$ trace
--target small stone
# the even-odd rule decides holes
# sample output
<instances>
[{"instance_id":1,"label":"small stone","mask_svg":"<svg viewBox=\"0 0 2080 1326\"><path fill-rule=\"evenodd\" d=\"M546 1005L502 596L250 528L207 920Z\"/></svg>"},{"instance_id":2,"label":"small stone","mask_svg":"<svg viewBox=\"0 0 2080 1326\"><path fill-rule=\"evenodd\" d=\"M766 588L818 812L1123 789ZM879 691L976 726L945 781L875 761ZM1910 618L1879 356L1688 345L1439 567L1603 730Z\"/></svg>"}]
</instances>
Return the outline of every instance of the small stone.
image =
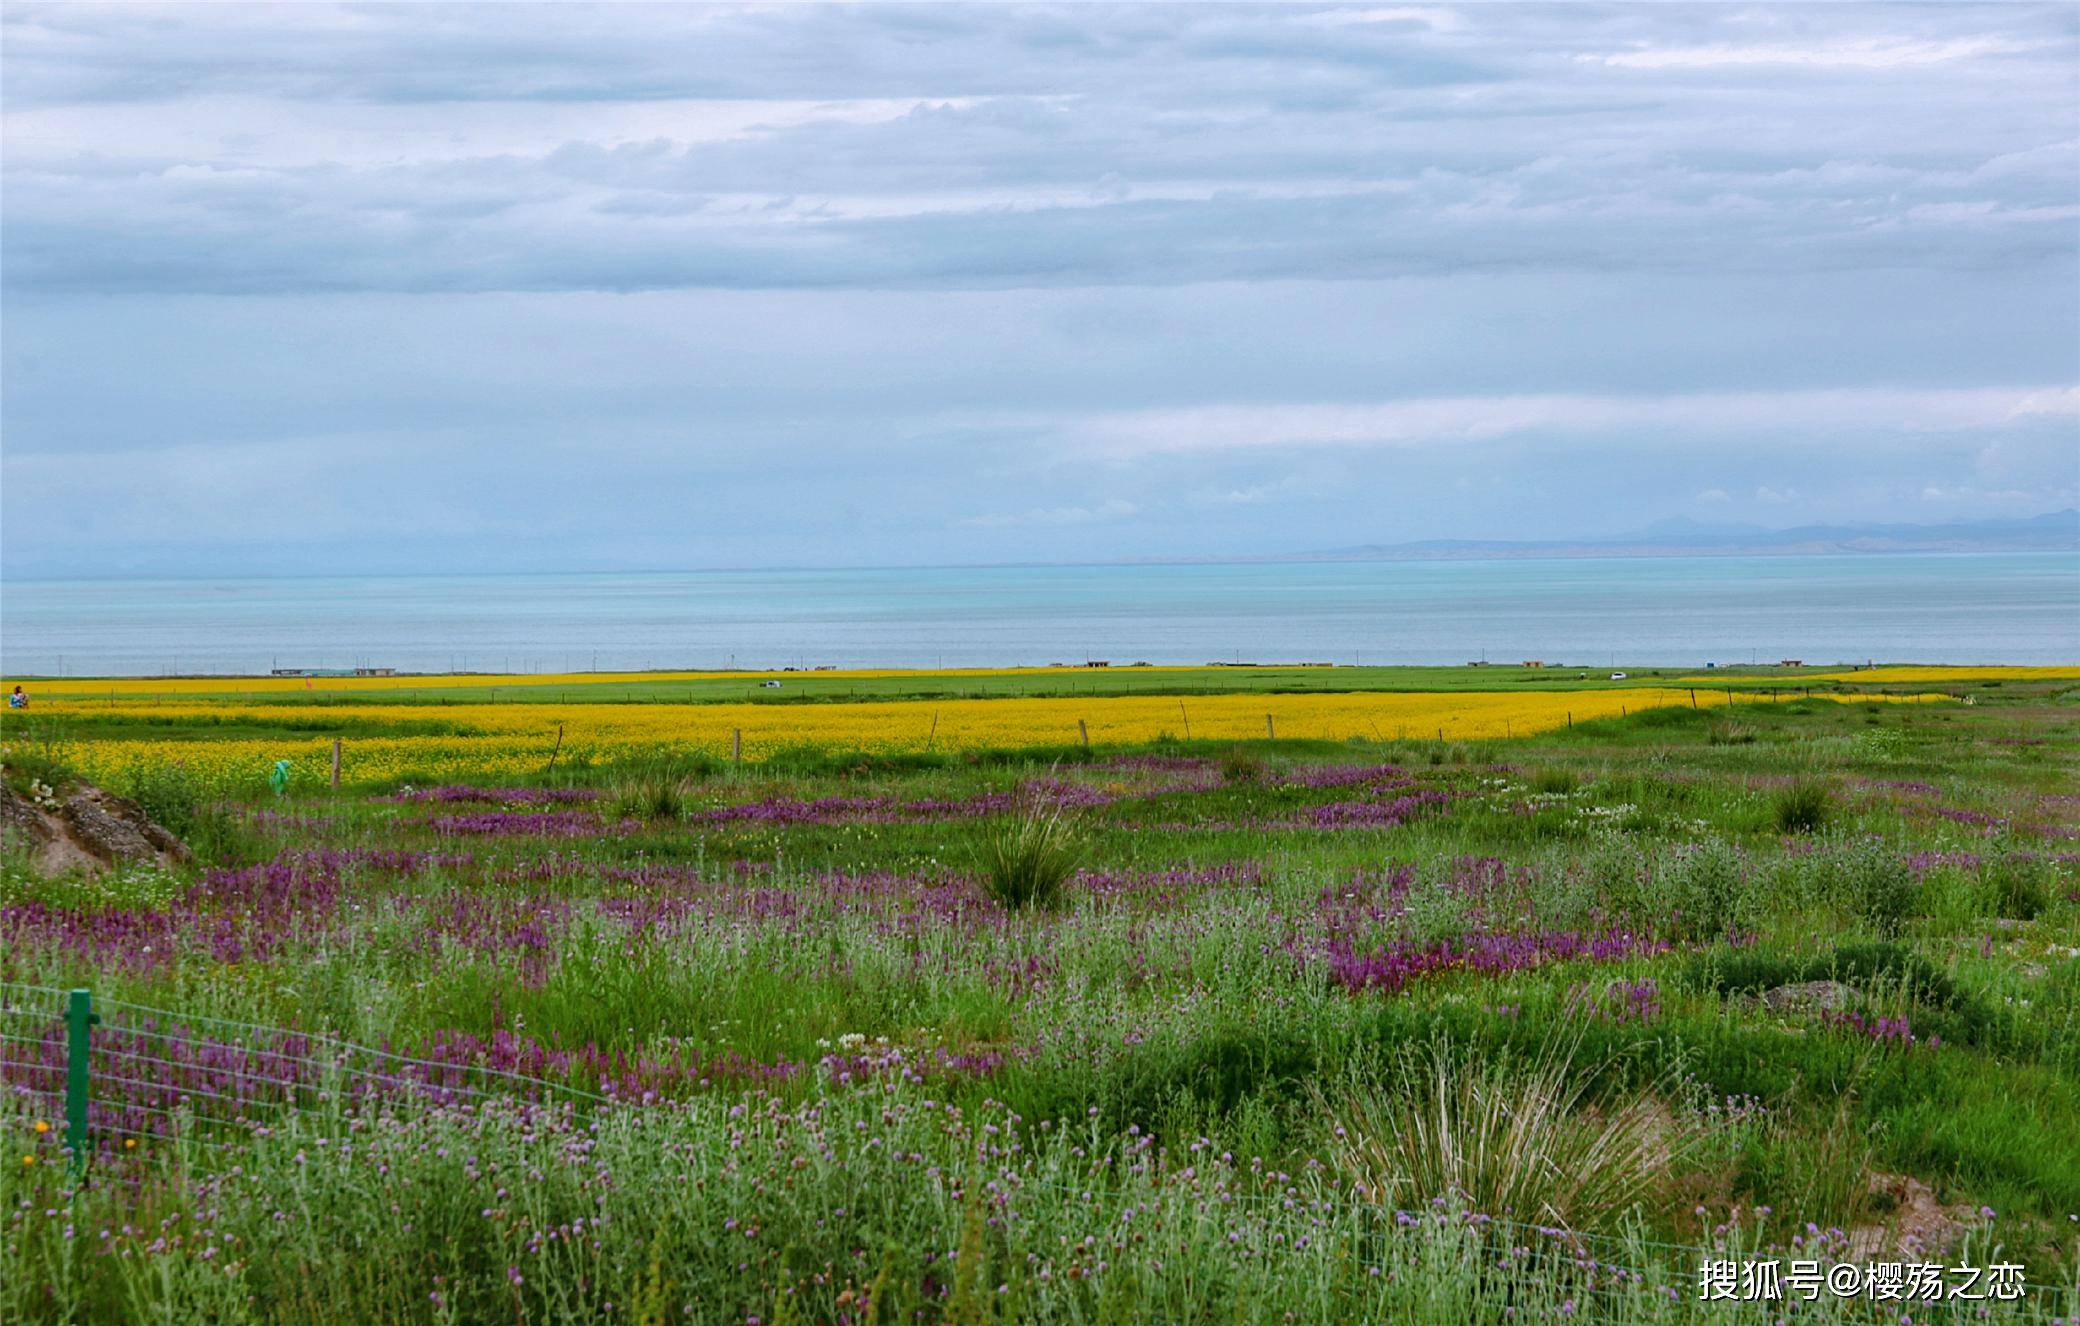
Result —
<instances>
[{"instance_id":1,"label":"small stone","mask_svg":"<svg viewBox=\"0 0 2080 1326\"><path fill-rule=\"evenodd\" d=\"M1852 987L1835 981L1818 980L1775 987L1759 996L1761 1004L1766 1008L1779 1011L1810 1010L1840 1011L1849 1008L1855 1000L1856 992Z\"/></svg>"}]
</instances>

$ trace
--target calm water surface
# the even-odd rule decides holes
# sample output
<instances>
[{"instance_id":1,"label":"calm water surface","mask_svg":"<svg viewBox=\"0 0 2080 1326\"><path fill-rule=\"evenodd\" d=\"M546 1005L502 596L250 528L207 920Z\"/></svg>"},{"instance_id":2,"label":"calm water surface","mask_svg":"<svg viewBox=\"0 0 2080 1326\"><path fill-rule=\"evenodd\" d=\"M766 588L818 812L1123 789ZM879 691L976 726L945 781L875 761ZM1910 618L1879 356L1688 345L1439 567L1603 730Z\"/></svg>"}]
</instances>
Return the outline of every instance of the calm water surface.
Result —
<instances>
[{"instance_id":1,"label":"calm water surface","mask_svg":"<svg viewBox=\"0 0 2080 1326\"><path fill-rule=\"evenodd\" d=\"M1187 663L1226 660L1449 664L1478 658L1675 665L1779 660L2064 663L2080 661L2080 556L1983 554L1085 566L496 576L14 582L0 586L0 671L12 675L136 675L372 665L414 670L552 671L667 667L1012 665L1095 659Z\"/></svg>"}]
</instances>

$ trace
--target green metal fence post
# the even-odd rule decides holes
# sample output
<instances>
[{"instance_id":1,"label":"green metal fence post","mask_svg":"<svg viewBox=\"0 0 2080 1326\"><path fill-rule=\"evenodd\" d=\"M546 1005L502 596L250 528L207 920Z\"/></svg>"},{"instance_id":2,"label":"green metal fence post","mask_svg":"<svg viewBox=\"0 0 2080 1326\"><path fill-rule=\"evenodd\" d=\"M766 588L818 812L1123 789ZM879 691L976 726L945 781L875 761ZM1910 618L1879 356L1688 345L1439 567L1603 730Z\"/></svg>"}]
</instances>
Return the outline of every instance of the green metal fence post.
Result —
<instances>
[{"instance_id":1,"label":"green metal fence post","mask_svg":"<svg viewBox=\"0 0 2080 1326\"><path fill-rule=\"evenodd\" d=\"M100 1020L92 1011L92 995L89 989L77 988L69 992L66 1018L68 1024L66 1090L67 1141L70 1168L76 1176L83 1166L87 1153L90 1028Z\"/></svg>"}]
</instances>

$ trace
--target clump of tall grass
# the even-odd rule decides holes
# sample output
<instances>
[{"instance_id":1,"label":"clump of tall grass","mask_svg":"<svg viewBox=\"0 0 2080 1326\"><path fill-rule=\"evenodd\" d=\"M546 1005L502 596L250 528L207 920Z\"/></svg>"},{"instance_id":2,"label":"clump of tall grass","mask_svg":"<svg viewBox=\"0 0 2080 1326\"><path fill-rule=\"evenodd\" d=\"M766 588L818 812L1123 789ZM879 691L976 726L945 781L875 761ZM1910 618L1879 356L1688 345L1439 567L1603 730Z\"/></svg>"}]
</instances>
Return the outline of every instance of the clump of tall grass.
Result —
<instances>
[{"instance_id":1,"label":"clump of tall grass","mask_svg":"<svg viewBox=\"0 0 2080 1326\"><path fill-rule=\"evenodd\" d=\"M1780 790L1773 799L1771 807L1772 822L1780 832L1809 834L1817 831L1827 823L1832 810L1832 796L1824 785L1808 779L1800 779Z\"/></svg>"},{"instance_id":2,"label":"clump of tall grass","mask_svg":"<svg viewBox=\"0 0 2080 1326\"><path fill-rule=\"evenodd\" d=\"M665 771L626 777L615 786L607 807L611 818L656 822L677 820L684 814L687 802L687 780L673 772Z\"/></svg>"},{"instance_id":3,"label":"clump of tall grass","mask_svg":"<svg viewBox=\"0 0 2080 1326\"><path fill-rule=\"evenodd\" d=\"M1413 1209L1439 1198L1499 1218L1550 1223L1577 1230L1614 1227L1624 1216L1658 1196L1658 1183L1694 1146L1694 1137L1649 1093L1640 1093L1613 1107L1589 1101L1590 1074L1577 1072L1568 1043L1533 1059L1478 1059L1440 1039L1425 1050L1403 1055L1384 1073L1354 1075L1340 1099L1326 1102L1338 1121L1333 1151L1339 1164L1380 1204Z\"/></svg>"},{"instance_id":4,"label":"clump of tall grass","mask_svg":"<svg viewBox=\"0 0 2080 1326\"><path fill-rule=\"evenodd\" d=\"M1241 749L1236 749L1225 754L1220 760L1219 773L1224 783L1230 785L1241 785L1256 784L1263 781L1266 773L1266 766L1262 760Z\"/></svg>"},{"instance_id":5,"label":"clump of tall grass","mask_svg":"<svg viewBox=\"0 0 2080 1326\"><path fill-rule=\"evenodd\" d=\"M1017 910L1029 907L1054 908L1061 904L1068 880L1082 867L1089 854L1088 843L1062 806L1036 803L1017 813L987 825L978 836L973 852L987 894L1007 908Z\"/></svg>"}]
</instances>

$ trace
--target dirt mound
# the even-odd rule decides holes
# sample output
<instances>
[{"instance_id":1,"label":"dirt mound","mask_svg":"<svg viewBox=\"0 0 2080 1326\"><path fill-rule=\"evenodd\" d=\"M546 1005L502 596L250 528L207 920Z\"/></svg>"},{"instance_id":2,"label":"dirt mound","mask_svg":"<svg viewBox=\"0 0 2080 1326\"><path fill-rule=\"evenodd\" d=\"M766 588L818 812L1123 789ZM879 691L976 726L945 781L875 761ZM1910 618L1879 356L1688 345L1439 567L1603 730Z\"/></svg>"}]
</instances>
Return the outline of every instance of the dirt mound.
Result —
<instances>
[{"instance_id":1,"label":"dirt mound","mask_svg":"<svg viewBox=\"0 0 2080 1326\"><path fill-rule=\"evenodd\" d=\"M1849 1260L1872 1260L1883 1256L1936 1257L1956 1243L1978 1215L1970 1204L1941 1205L1928 1185L1910 1176L1873 1173L1868 1183L1873 1196L1889 1199L1890 1213L1881 1220L1849 1230Z\"/></svg>"},{"instance_id":2,"label":"dirt mound","mask_svg":"<svg viewBox=\"0 0 2080 1326\"><path fill-rule=\"evenodd\" d=\"M192 859L189 850L174 834L155 822L134 802L83 783L60 802L50 797L41 804L0 783L0 832L26 845L38 870L47 875L78 869L93 873L115 865L146 861L169 867Z\"/></svg>"}]
</instances>

